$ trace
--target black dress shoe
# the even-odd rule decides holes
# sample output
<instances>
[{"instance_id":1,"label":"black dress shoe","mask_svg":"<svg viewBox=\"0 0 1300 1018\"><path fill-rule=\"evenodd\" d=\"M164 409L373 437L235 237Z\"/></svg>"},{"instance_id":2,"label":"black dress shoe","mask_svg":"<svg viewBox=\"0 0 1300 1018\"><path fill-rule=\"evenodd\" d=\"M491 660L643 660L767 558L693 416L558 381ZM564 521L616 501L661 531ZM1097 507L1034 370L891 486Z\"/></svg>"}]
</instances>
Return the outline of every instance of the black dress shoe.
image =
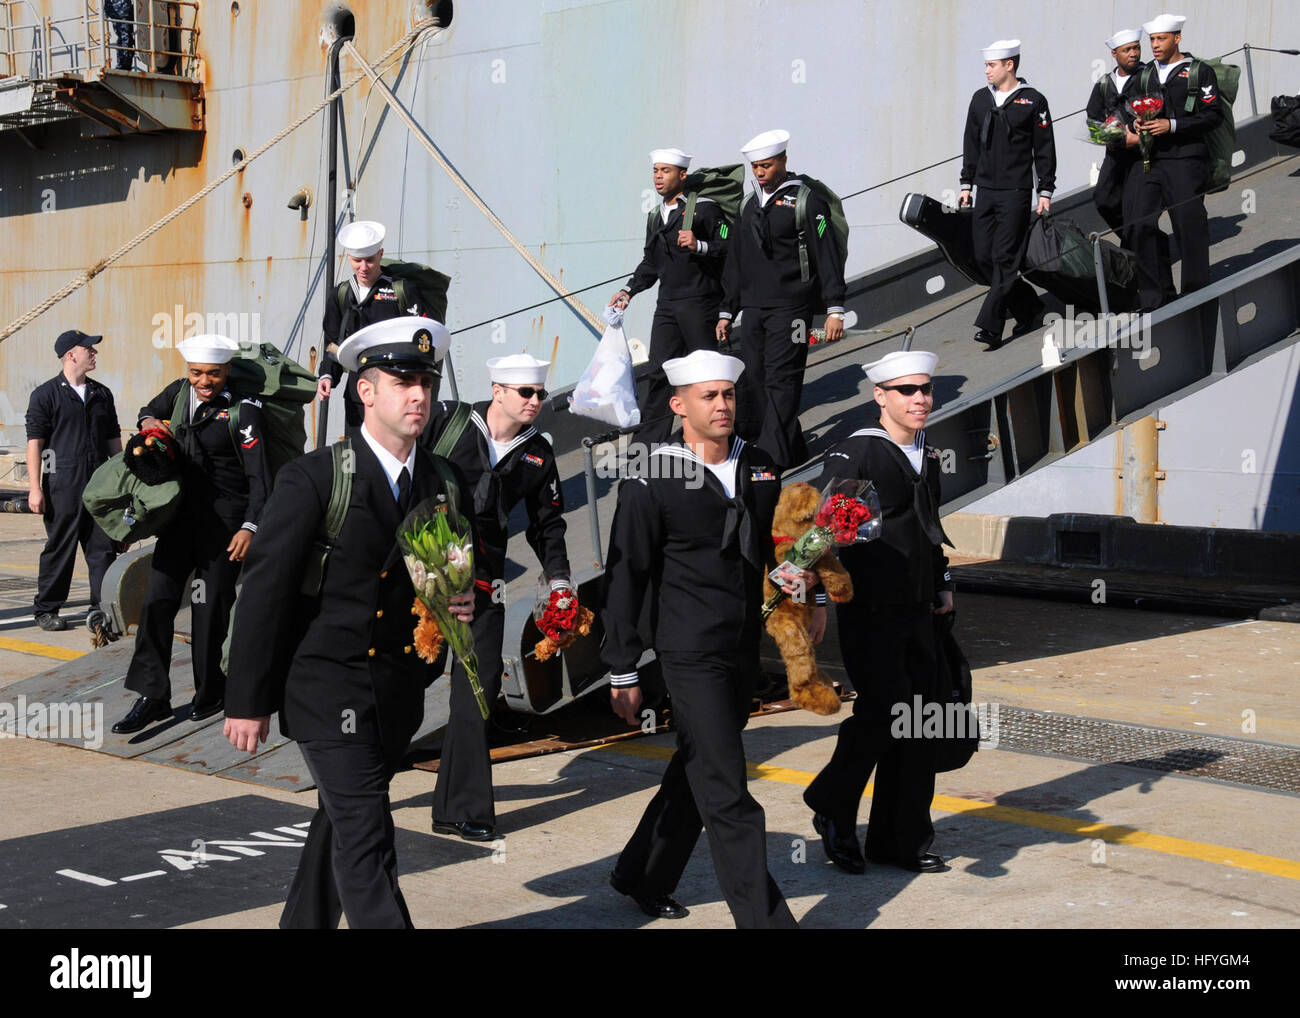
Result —
<instances>
[{"instance_id":1,"label":"black dress shoe","mask_svg":"<svg viewBox=\"0 0 1300 1018\"><path fill-rule=\"evenodd\" d=\"M893 866L917 873L929 873L944 872L949 869L944 859L936 854L924 854L914 859L900 860L868 853L868 859L873 863Z\"/></svg>"},{"instance_id":2,"label":"black dress shoe","mask_svg":"<svg viewBox=\"0 0 1300 1018\"><path fill-rule=\"evenodd\" d=\"M169 700L140 696L123 719L112 726L112 732L119 734L130 734L140 731L152 722L170 719L173 713Z\"/></svg>"},{"instance_id":3,"label":"black dress shoe","mask_svg":"<svg viewBox=\"0 0 1300 1018\"><path fill-rule=\"evenodd\" d=\"M201 705L196 702L192 702L187 716L190 721L198 722L206 719L214 715L222 712L224 708L224 700L217 700L213 704L207 705Z\"/></svg>"},{"instance_id":4,"label":"black dress shoe","mask_svg":"<svg viewBox=\"0 0 1300 1018\"><path fill-rule=\"evenodd\" d=\"M816 813L813 817L813 827L823 839L823 845L828 859L845 872L856 874L865 873L865 862L856 840L856 835L852 832L844 833L827 815Z\"/></svg>"},{"instance_id":5,"label":"black dress shoe","mask_svg":"<svg viewBox=\"0 0 1300 1018\"><path fill-rule=\"evenodd\" d=\"M451 822L433 821L432 830L437 834L455 835L467 841L478 842L493 840L497 837L495 829L491 826L469 822Z\"/></svg>"},{"instance_id":6,"label":"black dress shoe","mask_svg":"<svg viewBox=\"0 0 1300 1018\"><path fill-rule=\"evenodd\" d=\"M617 872L610 872L609 884L618 892L633 899L643 912L652 918L671 919L680 919L690 914L688 910L667 893L655 894L647 894L635 889L631 883L618 876Z\"/></svg>"},{"instance_id":7,"label":"black dress shoe","mask_svg":"<svg viewBox=\"0 0 1300 1018\"><path fill-rule=\"evenodd\" d=\"M42 630L47 632L64 631L68 628L66 621L61 618L56 614L52 613L41 613L34 616L37 624Z\"/></svg>"},{"instance_id":8,"label":"black dress shoe","mask_svg":"<svg viewBox=\"0 0 1300 1018\"><path fill-rule=\"evenodd\" d=\"M1002 340L1001 335L985 329L979 329L975 335L975 341L986 345L986 349L990 351L996 349L1002 345Z\"/></svg>"}]
</instances>

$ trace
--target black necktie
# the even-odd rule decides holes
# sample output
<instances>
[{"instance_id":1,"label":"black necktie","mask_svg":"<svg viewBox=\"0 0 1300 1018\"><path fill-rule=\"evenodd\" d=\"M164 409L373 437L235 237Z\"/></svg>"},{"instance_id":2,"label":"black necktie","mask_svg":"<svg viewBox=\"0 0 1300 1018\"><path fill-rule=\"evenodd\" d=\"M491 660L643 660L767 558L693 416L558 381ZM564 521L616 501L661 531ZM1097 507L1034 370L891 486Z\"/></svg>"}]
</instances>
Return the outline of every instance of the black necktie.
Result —
<instances>
[{"instance_id":1,"label":"black necktie","mask_svg":"<svg viewBox=\"0 0 1300 1018\"><path fill-rule=\"evenodd\" d=\"M404 465L397 478L397 503L400 514L404 517L409 510L411 491L411 473Z\"/></svg>"}]
</instances>

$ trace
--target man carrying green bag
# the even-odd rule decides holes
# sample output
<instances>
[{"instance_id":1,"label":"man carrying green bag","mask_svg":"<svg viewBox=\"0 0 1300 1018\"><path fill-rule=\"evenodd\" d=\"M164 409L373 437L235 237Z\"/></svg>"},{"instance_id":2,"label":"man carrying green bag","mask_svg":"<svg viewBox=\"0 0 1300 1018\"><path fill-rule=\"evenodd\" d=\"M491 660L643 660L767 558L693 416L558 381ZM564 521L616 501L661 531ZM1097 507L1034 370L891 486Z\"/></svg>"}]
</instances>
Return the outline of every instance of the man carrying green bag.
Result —
<instances>
[{"instance_id":1,"label":"man carrying green bag","mask_svg":"<svg viewBox=\"0 0 1300 1018\"><path fill-rule=\"evenodd\" d=\"M220 659L240 567L254 536L271 481L261 403L255 399L241 399L226 386L240 345L223 335L200 335L185 340L176 347L187 362L187 375L171 383L140 412L140 431L164 432L175 440L181 460L180 495L174 518L159 530L125 687L140 694L127 716L112 727L116 734L129 734L172 716L169 675L176 615L187 592L192 603L192 644L195 695L186 716L197 722L222 711L226 677Z\"/></svg>"}]
</instances>

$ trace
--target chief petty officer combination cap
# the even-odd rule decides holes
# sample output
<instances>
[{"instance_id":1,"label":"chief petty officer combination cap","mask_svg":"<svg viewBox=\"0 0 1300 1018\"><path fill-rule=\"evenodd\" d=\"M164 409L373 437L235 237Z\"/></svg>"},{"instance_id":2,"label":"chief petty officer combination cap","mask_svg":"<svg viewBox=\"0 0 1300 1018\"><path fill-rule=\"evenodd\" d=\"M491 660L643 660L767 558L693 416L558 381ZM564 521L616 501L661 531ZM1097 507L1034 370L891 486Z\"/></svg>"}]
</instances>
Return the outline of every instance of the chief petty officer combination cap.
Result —
<instances>
[{"instance_id":1,"label":"chief petty officer combination cap","mask_svg":"<svg viewBox=\"0 0 1300 1018\"><path fill-rule=\"evenodd\" d=\"M525 353L489 359L486 362L491 382L504 385L540 386L544 385L550 361L540 361Z\"/></svg>"},{"instance_id":2,"label":"chief petty officer combination cap","mask_svg":"<svg viewBox=\"0 0 1300 1018\"><path fill-rule=\"evenodd\" d=\"M1144 31L1150 36L1155 34L1168 33L1181 33L1187 18L1183 16L1163 13L1142 26Z\"/></svg>"},{"instance_id":3,"label":"chief petty officer combination cap","mask_svg":"<svg viewBox=\"0 0 1300 1018\"><path fill-rule=\"evenodd\" d=\"M678 148L653 149L650 154L652 164L666 164L676 166L684 169L688 168L692 157Z\"/></svg>"},{"instance_id":4,"label":"chief petty officer combination cap","mask_svg":"<svg viewBox=\"0 0 1300 1018\"><path fill-rule=\"evenodd\" d=\"M983 59L986 61L1010 59L1020 54L1021 41L1017 39L1007 40L996 40L983 50Z\"/></svg>"},{"instance_id":5,"label":"chief petty officer combination cap","mask_svg":"<svg viewBox=\"0 0 1300 1018\"><path fill-rule=\"evenodd\" d=\"M443 324L431 318L412 316L401 316L374 323L359 330L343 342L338 349L337 359L346 371L355 372L374 367L393 374L433 373L450 343L450 334Z\"/></svg>"},{"instance_id":6,"label":"chief petty officer combination cap","mask_svg":"<svg viewBox=\"0 0 1300 1018\"><path fill-rule=\"evenodd\" d=\"M742 147L741 152L748 162L764 160L785 152L790 136L788 131L778 129L764 132L754 137Z\"/></svg>"},{"instance_id":7,"label":"chief petty officer combination cap","mask_svg":"<svg viewBox=\"0 0 1300 1018\"><path fill-rule=\"evenodd\" d=\"M206 334L190 337L177 344L176 349L189 364L225 364L232 360L240 347L236 341L223 335L213 334Z\"/></svg>"},{"instance_id":8,"label":"chief petty officer combination cap","mask_svg":"<svg viewBox=\"0 0 1300 1018\"><path fill-rule=\"evenodd\" d=\"M344 226L339 232L337 238L339 246L343 248L348 255L359 258L369 257L382 249L386 231L383 225L374 221L355 221Z\"/></svg>"},{"instance_id":9,"label":"chief petty officer combination cap","mask_svg":"<svg viewBox=\"0 0 1300 1018\"><path fill-rule=\"evenodd\" d=\"M887 383L894 379L910 375L923 374L931 377L937 362L937 354L925 351L895 351L874 362L862 366L872 384Z\"/></svg>"},{"instance_id":10,"label":"chief petty officer combination cap","mask_svg":"<svg viewBox=\"0 0 1300 1018\"><path fill-rule=\"evenodd\" d=\"M725 381L734 383L744 370L744 363L737 358L706 350L698 350L685 357L670 359L664 362L663 367L669 384L675 387L710 381Z\"/></svg>"},{"instance_id":11,"label":"chief petty officer combination cap","mask_svg":"<svg viewBox=\"0 0 1300 1018\"><path fill-rule=\"evenodd\" d=\"M1114 50L1122 46L1130 44L1139 41L1141 37L1141 31L1138 29L1124 29L1118 31L1105 41L1106 48L1110 50Z\"/></svg>"},{"instance_id":12,"label":"chief petty officer combination cap","mask_svg":"<svg viewBox=\"0 0 1300 1018\"><path fill-rule=\"evenodd\" d=\"M103 336L90 336L78 330L67 330L59 335L54 345L55 354L60 358L76 346L92 347L102 341Z\"/></svg>"}]
</instances>

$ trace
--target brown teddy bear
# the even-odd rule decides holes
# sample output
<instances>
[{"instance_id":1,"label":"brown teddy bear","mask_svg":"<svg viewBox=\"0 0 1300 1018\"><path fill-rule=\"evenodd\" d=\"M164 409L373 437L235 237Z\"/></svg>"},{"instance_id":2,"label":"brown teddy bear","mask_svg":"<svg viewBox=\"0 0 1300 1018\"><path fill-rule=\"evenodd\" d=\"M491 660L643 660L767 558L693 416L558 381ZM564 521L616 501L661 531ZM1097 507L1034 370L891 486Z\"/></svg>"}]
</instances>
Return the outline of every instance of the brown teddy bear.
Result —
<instances>
[{"instance_id":1,"label":"brown teddy bear","mask_svg":"<svg viewBox=\"0 0 1300 1018\"><path fill-rule=\"evenodd\" d=\"M790 698L799 707L824 715L832 715L840 710L840 700L830 681L817 667L810 631L814 606L810 598L801 603L786 596L766 620L766 628L776 643L786 667ZM786 551L813 525L820 498L818 490L805 482L787 485L781 492L774 516L772 530L776 562L783 562ZM837 603L851 601L853 594L852 581L834 552L824 554L814 567L830 600ZM765 575L763 584L765 601L778 590Z\"/></svg>"}]
</instances>

